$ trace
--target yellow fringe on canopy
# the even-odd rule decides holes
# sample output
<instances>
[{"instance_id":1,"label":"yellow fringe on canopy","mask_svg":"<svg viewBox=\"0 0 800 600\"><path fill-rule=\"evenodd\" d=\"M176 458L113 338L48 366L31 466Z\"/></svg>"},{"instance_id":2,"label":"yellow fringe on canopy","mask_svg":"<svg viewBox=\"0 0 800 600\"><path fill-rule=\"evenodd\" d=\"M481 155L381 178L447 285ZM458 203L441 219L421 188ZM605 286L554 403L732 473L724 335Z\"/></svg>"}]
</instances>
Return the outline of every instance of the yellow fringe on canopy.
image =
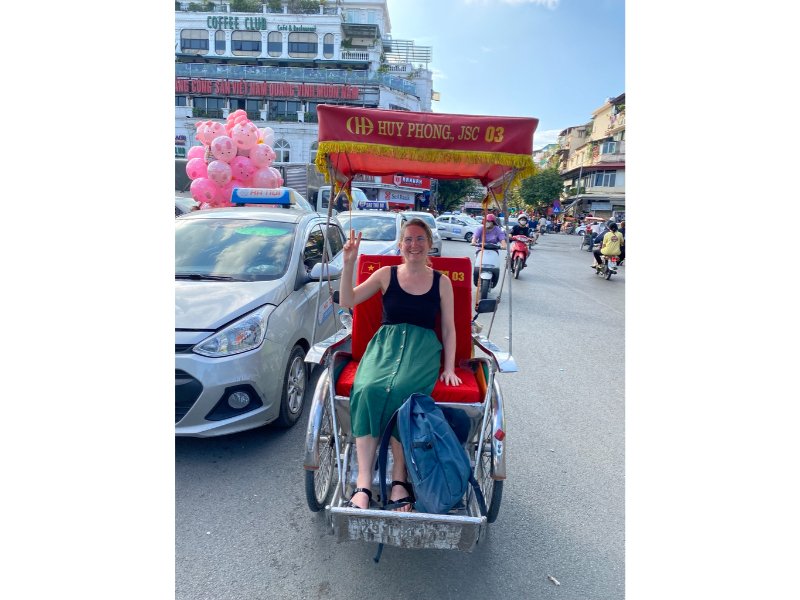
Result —
<instances>
[{"instance_id":1,"label":"yellow fringe on canopy","mask_svg":"<svg viewBox=\"0 0 800 600\"><path fill-rule=\"evenodd\" d=\"M326 160L328 154L348 152L424 162L443 163L494 164L519 169L515 181L534 175L537 171L530 155L524 154L513 154L498 152L480 152L457 150L433 149L353 142L319 141L315 162L318 171L324 175L326 183L330 181Z\"/></svg>"}]
</instances>

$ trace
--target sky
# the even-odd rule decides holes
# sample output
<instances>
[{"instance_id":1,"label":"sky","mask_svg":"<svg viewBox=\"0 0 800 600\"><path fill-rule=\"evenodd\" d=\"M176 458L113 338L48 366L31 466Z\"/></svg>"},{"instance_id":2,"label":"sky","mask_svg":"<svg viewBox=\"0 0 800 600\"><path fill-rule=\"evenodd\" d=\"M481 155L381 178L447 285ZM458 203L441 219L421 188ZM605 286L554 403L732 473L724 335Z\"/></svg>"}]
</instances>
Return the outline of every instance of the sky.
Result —
<instances>
[{"instance_id":1,"label":"sky","mask_svg":"<svg viewBox=\"0 0 800 600\"><path fill-rule=\"evenodd\" d=\"M535 117L540 120L534 139L534 149L555 142L558 134L564 128L589 122L593 111L603 105L606 99L625 92L625 1L618 0L388 0L392 38L411 40L418 46L432 46L433 89L440 93L441 100L433 103L433 112Z\"/></svg>"}]
</instances>

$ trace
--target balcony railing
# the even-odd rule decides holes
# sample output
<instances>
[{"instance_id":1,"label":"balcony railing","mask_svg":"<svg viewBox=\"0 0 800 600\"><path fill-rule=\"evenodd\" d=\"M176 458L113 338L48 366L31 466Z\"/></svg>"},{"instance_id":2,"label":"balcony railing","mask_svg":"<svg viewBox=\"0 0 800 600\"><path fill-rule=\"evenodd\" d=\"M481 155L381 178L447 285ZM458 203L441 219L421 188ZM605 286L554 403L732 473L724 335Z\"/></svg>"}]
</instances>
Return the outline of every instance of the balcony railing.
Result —
<instances>
[{"instance_id":1,"label":"balcony railing","mask_svg":"<svg viewBox=\"0 0 800 600\"><path fill-rule=\"evenodd\" d=\"M615 115L611 115L611 121L607 127L607 131L616 130L625 127L625 112Z\"/></svg>"},{"instance_id":2,"label":"balcony railing","mask_svg":"<svg viewBox=\"0 0 800 600\"><path fill-rule=\"evenodd\" d=\"M201 1L195 2L175 2L175 10L181 12L219 12L223 13L236 12L271 14L305 14L340 15L340 9L336 6L328 7L318 6L314 6L291 8L287 5L279 8L271 8L268 4L264 4L257 0L253 0L241 10L235 10L231 7L230 2L205 2Z\"/></svg>"},{"instance_id":3,"label":"balcony railing","mask_svg":"<svg viewBox=\"0 0 800 600\"><path fill-rule=\"evenodd\" d=\"M341 51L341 60L352 60L369 61L370 57L369 52L353 51Z\"/></svg>"},{"instance_id":4,"label":"balcony railing","mask_svg":"<svg viewBox=\"0 0 800 600\"><path fill-rule=\"evenodd\" d=\"M320 69L293 67L282 67L175 63L175 74L179 77L222 79L239 79L259 81L270 81L362 85L382 85L407 94L416 95L416 86L405 79L388 74L364 71L353 71L334 69Z\"/></svg>"}]
</instances>

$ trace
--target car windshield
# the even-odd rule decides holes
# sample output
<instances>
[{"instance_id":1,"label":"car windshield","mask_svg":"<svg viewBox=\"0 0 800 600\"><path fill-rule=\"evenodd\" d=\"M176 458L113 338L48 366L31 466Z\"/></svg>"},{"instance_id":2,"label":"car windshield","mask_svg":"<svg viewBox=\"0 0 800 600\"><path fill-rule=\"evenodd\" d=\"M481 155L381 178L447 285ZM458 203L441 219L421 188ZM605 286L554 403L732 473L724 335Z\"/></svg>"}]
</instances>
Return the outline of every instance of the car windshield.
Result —
<instances>
[{"instance_id":1,"label":"car windshield","mask_svg":"<svg viewBox=\"0 0 800 600\"><path fill-rule=\"evenodd\" d=\"M290 223L245 219L223 219L204 218L200 219L176 219L175 260L175 278L240 280L244 281L262 281L278 279L286 272L290 261L295 229L295 225Z\"/></svg>"},{"instance_id":2,"label":"car windshield","mask_svg":"<svg viewBox=\"0 0 800 600\"><path fill-rule=\"evenodd\" d=\"M362 234L362 241L392 241L397 239L397 231L396 218L392 216L366 215L352 215L347 214L337 216L345 233L351 228L357 232Z\"/></svg>"},{"instance_id":3,"label":"car windshield","mask_svg":"<svg viewBox=\"0 0 800 600\"><path fill-rule=\"evenodd\" d=\"M410 213L408 216L413 219L414 218L418 218L424 221L430 227L435 231L437 226L436 227L436 222L432 215L424 213Z\"/></svg>"}]
</instances>

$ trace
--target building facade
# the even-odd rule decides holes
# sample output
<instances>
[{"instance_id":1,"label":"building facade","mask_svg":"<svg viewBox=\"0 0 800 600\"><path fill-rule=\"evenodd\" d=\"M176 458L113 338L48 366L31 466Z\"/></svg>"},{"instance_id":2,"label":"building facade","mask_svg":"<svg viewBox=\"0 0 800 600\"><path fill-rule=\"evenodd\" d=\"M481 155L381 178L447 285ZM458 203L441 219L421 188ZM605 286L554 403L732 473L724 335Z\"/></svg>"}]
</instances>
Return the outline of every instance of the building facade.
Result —
<instances>
[{"instance_id":1,"label":"building facade","mask_svg":"<svg viewBox=\"0 0 800 600\"><path fill-rule=\"evenodd\" d=\"M434 95L430 65L433 55L430 47L416 46L412 40L392 40L387 0L235 0L209 3L175 2L175 156L182 159L195 144L196 122L210 119L224 121L230 113L241 108L258 127L271 127L275 132L276 167L283 172L287 184L306 194L308 186L319 184L313 164L317 145L317 106L323 103L399 110L430 111ZM376 181L370 196L385 184ZM410 187L411 198L424 190Z\"/></svg>"},{"instance_id":2,"label":"building facade","mask_svg":"<svg viewBox=\"0 0 800 600\"><path fill-rule=\"evenodd\" d=\"M592 215L623 220L625 216L625 93L610 99L592 113L592 120L584 125L570 127L561 131L558 140L558 169L564 181L566 199L565 214L576 216Z\"/></svg>"}]
</instances>

